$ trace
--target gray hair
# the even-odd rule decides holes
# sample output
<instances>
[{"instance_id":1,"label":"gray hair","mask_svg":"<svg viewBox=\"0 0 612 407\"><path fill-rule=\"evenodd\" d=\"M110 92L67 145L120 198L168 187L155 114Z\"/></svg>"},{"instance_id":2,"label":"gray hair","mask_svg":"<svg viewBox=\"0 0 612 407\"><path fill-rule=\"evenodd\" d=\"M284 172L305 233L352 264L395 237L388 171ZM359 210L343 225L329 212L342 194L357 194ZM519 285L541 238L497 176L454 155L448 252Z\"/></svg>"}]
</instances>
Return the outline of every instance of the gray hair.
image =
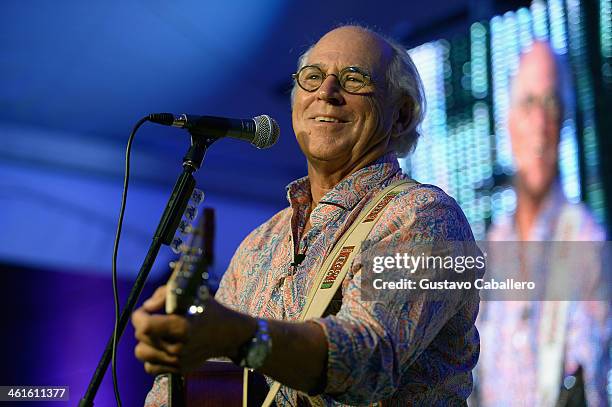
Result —
<instances>
[{"instance_id":1,"label":"gray hair","mask_svg":"<svg viewBox=\"0 0 612 407\"><path fill-rule=\"evenodd\" d=\"M391 147L398 157L405 157L415 149L420 133L418 128L424 117L426 104L423 85L416 67L406 49L398 42L363 26L350 25L357 27L382 39L391 49L393 54L386 73L386 85L395 104L404 98L408 99L410 106L410 121L402 133L397 137L391 137ZM312 44L298 59L298 72L305 64L310 52L316 44ZM291 101L293 105L297 84L295 82L291 92Z\"/></svg>"}]
</instances>

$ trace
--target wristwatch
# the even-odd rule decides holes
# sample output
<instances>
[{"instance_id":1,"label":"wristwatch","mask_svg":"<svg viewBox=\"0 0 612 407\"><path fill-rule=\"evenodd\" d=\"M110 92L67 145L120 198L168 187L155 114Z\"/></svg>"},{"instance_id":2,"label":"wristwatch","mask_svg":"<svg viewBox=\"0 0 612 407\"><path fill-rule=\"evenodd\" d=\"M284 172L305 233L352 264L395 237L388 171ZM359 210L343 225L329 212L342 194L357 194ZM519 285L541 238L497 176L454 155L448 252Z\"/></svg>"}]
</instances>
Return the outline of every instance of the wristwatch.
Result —
<instances>
[{"instance_id":1,"label":"wristwatch","mask_svg":"<svg viewBox=\"0 0 612 407\"><path fill-rule=\"evenodd\" d=\"M267 320L261 319L257 319L257 328L255 333L252 338L243 345L241 347L239 351L240 366L252 369L257 369L262 366L271 350L272 343Z\"/></svg>"}]
</instances>

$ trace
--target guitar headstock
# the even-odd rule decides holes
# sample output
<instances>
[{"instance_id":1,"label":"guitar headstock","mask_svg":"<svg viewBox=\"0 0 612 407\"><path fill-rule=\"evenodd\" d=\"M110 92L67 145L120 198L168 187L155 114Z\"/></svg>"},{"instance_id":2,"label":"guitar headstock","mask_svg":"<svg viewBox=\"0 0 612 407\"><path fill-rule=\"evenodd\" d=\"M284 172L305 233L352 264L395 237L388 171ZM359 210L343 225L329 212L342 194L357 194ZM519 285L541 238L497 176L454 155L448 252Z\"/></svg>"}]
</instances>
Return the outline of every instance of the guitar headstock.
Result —
<instances>
[{"instance_id":1,"label":"guitar headstock","mask_svg":"<svg viewBox=\"0 0 612 407\"><path fill-rule=\"evenodd\" d=\"M196 226L187 228L189 236L189 243L180 245L181 255L179 259L175 264L174 270L167 284L166 313L171 314L190 314L202 312L205 302L210 296L208 285L208 268L212 263L213 259L214 217L214 210L210 208L205 208Z\"/></svg>"}]
</instances>

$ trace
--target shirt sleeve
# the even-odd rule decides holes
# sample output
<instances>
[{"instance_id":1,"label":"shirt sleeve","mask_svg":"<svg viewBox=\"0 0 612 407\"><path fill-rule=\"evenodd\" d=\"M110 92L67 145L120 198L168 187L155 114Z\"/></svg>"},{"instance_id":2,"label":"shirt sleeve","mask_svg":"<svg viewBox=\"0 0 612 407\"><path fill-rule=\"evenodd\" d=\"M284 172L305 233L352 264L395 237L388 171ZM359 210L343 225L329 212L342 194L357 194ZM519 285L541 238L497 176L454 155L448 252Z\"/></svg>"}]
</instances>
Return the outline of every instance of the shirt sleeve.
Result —
<instances>
[{"instance_id":1,"label":"shirt sleeve","mask_svg":"<svg viewBox=\"0 0 612 407\"><path fill-rule=\"evenodd\" d=\"M145 400L144 407L167 407L168 405L167 401L168 397L168 379L166 375L158 375L155 379L152 387L148 393Z\"/></svg>"},{"instance_id":2,"label":"shirt sleeve","mask_svg":"<svg viewBox=\"0 0 612 407\"><path fill-rule=\"evenodd\" d=\"M249 252L249 248L252 244L252 241L257 235L261 226L249 234L240 244L232 257L228 266L221 279L218 290L215 294L215 300L232 309L240 311L240 301L239 294L243 287L246 277L243 272L251 266L248 260L253 255Z\"/></svg>"},{"instance_id":3,"label":"shirt sleeve","mask_svg":"<svg viewBox=\"0 0 612 407\"><path fill-rule=\"evenodd\" d=\"M245 288L252 278L244 271L251 270L257 265L253 260L259 258L261 244L267 242L267 238L266 234L278 224L283 222L283 218L290 212L286 209L276 214L270 219L248 234L240 244L234 254L226 270L221 279L218 290L215 294L215 299L224 305L237 311L244 312L248 311L245 307Z\"/></svg>"},{"instance_id":4,"label":"shirt sleeve","mask_svg":"<svg viewBox=\"0 0 612 407\"><path fill-rule=\"evenodd\" d=\"M463 303L469 300L478 303L478 294L474 290L468 297L459 290L450 290L441 301L439 296L434 299L425 289L407 294L409 290L394 290L385 297L385 301L363 301L362 294L363 268L358 256L343 284L343 297L341 310L334 316L314 319L324 330L328 344L327 381L325 393L332 396L339 402L351 404L368 403L390 397L399 386L403 369L411 365L441 331L444 326L461 308ZM420 188L415 191L397 197L383 215L370 235L375 250L392 255L401 247L403 252L413 242L474 241L467 221L455 201L438 190Z\"/></svg>"},{"instance_id":5,"label":"shirt sleeve","mask_svg":"<svg viewBox=\"0 0 612 407\"><path fill-rule=\"evenodd\" d=\"M237 301L236 295L237 289L237 278L235 274L236 266L235 267L236 257L236 253L231 261L220 282L219 287L215 295L215 299L219 302L229 307L234 308Z\"/></svg>"}]
</instances>

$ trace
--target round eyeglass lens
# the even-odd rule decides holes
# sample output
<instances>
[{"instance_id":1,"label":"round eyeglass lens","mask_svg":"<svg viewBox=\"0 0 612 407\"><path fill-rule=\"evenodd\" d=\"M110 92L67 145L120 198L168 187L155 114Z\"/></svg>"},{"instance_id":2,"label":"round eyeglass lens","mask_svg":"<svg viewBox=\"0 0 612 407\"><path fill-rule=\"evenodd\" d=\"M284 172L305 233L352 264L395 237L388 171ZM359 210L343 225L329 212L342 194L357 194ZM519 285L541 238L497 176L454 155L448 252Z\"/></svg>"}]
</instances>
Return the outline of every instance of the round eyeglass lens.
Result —
<instances>
[{"instance_id":1,"label":"round eyeglass lens","mask_svg":"<svg viewBox=\"0 0 612 407\"><path fill-rule=\"evenodd\" d=\"M339 80L341 85L346 91L351 92L357 92L367 85L367 80L364 74L352 68L347 68L341 72Z\"/></svg>"},{"instance_id":2,"label":"round eyeglass lens","mask_svg":"<svg viewBox=\"0 0 612 407\"><path fill-rule=\"evenodd\" d=\"M317 67L313 66L306 66L299 71L298 76L298 81L301 86L305 89L309 91L313 91L319 88L323 82L324 76L323 72Z\"/></svg>"}]
</instances>

